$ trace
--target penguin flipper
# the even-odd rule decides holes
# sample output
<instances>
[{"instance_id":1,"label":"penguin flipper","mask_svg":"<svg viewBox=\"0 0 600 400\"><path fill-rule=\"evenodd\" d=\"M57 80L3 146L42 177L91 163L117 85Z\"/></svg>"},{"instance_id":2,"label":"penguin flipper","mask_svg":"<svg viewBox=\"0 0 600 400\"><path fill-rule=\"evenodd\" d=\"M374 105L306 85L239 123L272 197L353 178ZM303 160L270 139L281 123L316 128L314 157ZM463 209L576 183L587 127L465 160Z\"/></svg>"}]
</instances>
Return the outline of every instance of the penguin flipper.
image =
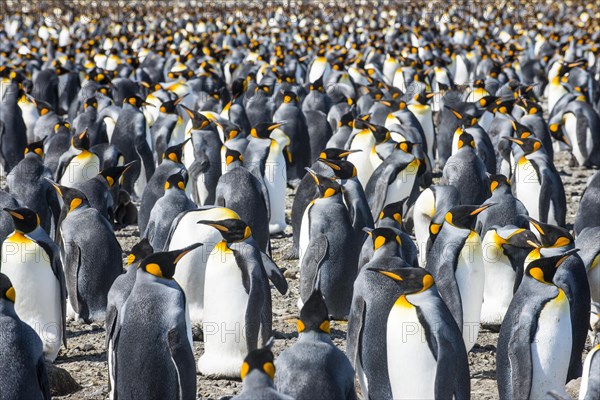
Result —
<instances>
[{"instance_id":1,"label":"penguin flipper","mask_svg":"<svg viewBox=\"0 0 600 400\"><path fill-rule=\"evenodd\" d=\"M306 253L302 259L301 272L302 277L300 285L300 296L303 302L307 300L314 290L319 289L319 269L328 252L328 239L324 234L320 233L311 239L307 248Z\"/></svg>"},{"instance_id":2,"label":"penguin flipper","mask_svg":"<svg viewBox=\"0 0 600 400\"><path fill-rule=\"evenodd\" d=\"M195 372L196 368L192 351L187 338L185 335L181 335L177 328L172 328L167 335L168 345L172 360L176 368L179 380L179 391L181 400L192 399L196 399L196 383Z\"/></svg>"},{"instance_id":3,"label":"penguin flipper","mask_svg":"<svg viewBox=\"0 0 600 400\"><path fill-rule=\"evenodd\" d=\"M531 353L530 347L531 337L537 329L536 316L534 315L532 320L528 322L521 322L516 329L509 341L509 347L508 356L511 369L511 398L515 399L524 398L528 398L530 393L532 376L533 371ZM533 316L524 316L528 318ZM535 324L535 330L532 330Z\"/></svg>"},{"instance_id":4,"label":"penguin flipper","mask_svg":"<svg viewBox=\"0 0 600 400\"><path fill-rule=\"evenodd\" d=\"M288 284L286 279L280 270L272 259L268 255L261 251L261 257L264 268L267 275L269 279L274 285L279 292L284 296L287 292L288 288Z\"/></svg>"},{"instance_id":5,"label":"penguin flipper","mask_svg":"<svg viewBox=\"0 0 600 400\"><path fill-rule=\"evenodd\" d=\"M68 281L68 288L67 292L71 296L75 296L70 301L74 311L79 315L82 310L79 303L78 289L78 274L81 263L81 252L79 246L75 243L66 243L65 250L66 254L65 265L65 270L68 276L67 283Z\"/></svg>"},{"instance_id":6,"label":"penguin flipper","mask_svg":"<svg viewBox=\"0 0 600 400\"><path fill-rule=\"evenodd\" d=\"M110 339L111 339L116 331L116 327L118 319L118 311L115 307L111 307L111 308L107 310L105 321L105 332L106 330L105 339L105 347L108 352Z\"/></svg>"},{"instance_id":7,"label":"penguin flipper","mask_svg":"<svg viewBox=\"0 0 600 400\"><path fill-rule=\"evenodd\" d=\"M399 171L400 171L405 167L397 168L389 164L383 163L374 171L367 185L365 192L368 193L369 207L371 209L373 218L375 220L383 209L387 195L389 184L393 182Z\"/></svg>"},{"instance_id":8,"label":"penguin flipper","mask_svg":"<svg viewBox=\"0 0 600 400\"><path fill-rule=\"evenodd\" d=\"M355 294L352 303L348 320L348 327L346 349L346 353L352 365L356 370L356 363L361 361L357 359L360 352L360 340L359 340L362 330L365 312L365 302L363 297L359 294Z\"/></svg>"},{"instance_id":9,"label":"penguin flipper","mask_svg":"<svg viewBox=\"0 0 600 400\"><path fill-rule=\"evenodd\" d=\"M42 398L45 400L51 400L50 385L46 368L44 358L40 357L37 364L36 371L40 391L42 394Z\"/></svg>"},{"instance_id":10,"label":"penguin flipper","mask_svg":"<svg viewBox=\"0 0 600 400\"><path fill-rule=\"evenodd\" d=\"M5 131L5 126L3 122L4 121L0 121L0 163L5 174L6 173L7 173L9 169L9 165L3 152L2 153L3 142Z\"/></svg>"}]
</instances>

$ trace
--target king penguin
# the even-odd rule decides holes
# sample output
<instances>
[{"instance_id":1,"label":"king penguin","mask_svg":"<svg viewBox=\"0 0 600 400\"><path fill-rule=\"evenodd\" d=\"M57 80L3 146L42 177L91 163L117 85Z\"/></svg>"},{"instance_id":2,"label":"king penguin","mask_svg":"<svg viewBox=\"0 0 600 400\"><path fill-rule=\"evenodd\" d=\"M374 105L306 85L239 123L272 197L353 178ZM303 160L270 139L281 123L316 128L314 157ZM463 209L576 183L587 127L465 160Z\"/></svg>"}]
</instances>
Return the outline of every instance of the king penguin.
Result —
<instances>
[{"instance_id":1,"label":"king penguin","mask_svg":"<svg viewBox=\"0 0 600 400\"><path fill-rule=\"evenodd\" d=\"M0 345L0 357L6 365L0 369L0 392L3 398L10 399L50 400L50 386L47 374L42 347L42 343L36 332L28 325L20 319L15 310L15 303L17 294L9 278L5 275L0 273L0 334L3 339Z\"/></svg>"},{"instance_id":2,"label":"king penguin","mask_svg":"<svg viewBox=\"0 0 600 400\"><path fill-rule=\"evenodd\" d=\"M55 185L55 189L61 197L66 211L66 217L59 223L57 237L61 247L68 297L67 310L70 318L79 319L86 321L104 319L105 315L107 300L106 296L113 282L122 272L121 248L116 238L111 225L97 210L91 207L84 194L76 189Z\"/></svg>"},{"instance_id":3,"label":"king penguin","mask_svg":"<svg viewBox=\"0 0 600 400\"><path fill-rule=\"evenodd\" d=\"M484 206L462 205L454 207L446 213L444 222L427 256L427 269L435 278L442 298L447 305L461 330L467 351L471 350L478 338L481 308L483 299L485 276L481 242L481 238L474 230L477 215L494 205L490 204Z\"/></svg>"},{"instance_id":4,"label":"king penguin","mask_svg":"<svg viewBox=\"0 0 600 400\"><path fill-rule=\"evenodd\" d=\"M261 252L253 238L251 230L247 224L239 219L226 219L218 221L198 221L198 223L213 227L222 235L223 240L217 244L208 257L204 282L204 303L203 328L205 345L203 354L198 361L198 371L206 376L232 378L237 377L239 366L247 353L266 343L271 335L272 320L270 279L280 293L284 295L287 291L287 283L281 272L272 260Z\"/></svg>"},{"instance_id":5,"label":"king penguin","mask_svg":"<svg viewBox=\"0 0 600 400\"><path fill-rule=\"evenodd\" d=\"M355 367L364 398L406 399L445 398L468 399L470 391L469 370L466 351L459 328L437 291L432 276L422 268L398 267L379 269L367 265L361 272L364 276L356 281L351 314L348 326L347 355ZM408 365L406 359L412 360Z\"/></svg>"},{"instance_id":6,"label":"king penguin","mask_svg":"<svg viewBox=\"0 0 600 400\"><path fill-rule=\"evenodd\" d=\"M305 211L303 216L299 242L300 290L299 306L308 299L315 287L315 282L319 284L316 288L320 289L324 296L330 314L333 319L342 320L347 318L349 312L352 296L352 286L357 273L357 265L360 248L356 248L353 229L348 210L343 202L342 187L336 181L318 174L308 168L319 190L319 197L309 204Z\"/></svg>"},{"instance_id":7,"label":"king penguin","mask_svg":"<svg viewBox=\"0 0 600 400\"><path fill-rule=\"evenodd\" d=\"M330 337L330 328L329 313L320 290L315 290L304 305L300 312L300 318L297 323L299 340L281 353L275 363L278 372L275 379L275 384L281 392L290 396L297 400L310 400L318 398L341 399L352 400L357 398L354 385L354 370L345 354L335 346Z\"/></svg>"},{"instance_id":8,"label":"king penguin","mask_svg":"<svg viewBox=\"0 0 600 400\"><path fill-rule=\"evenodd\" d=\"M539 399L548 397L548 392L555 391L559 396L566 397L565 387L572 344L572 333L568 299L563 291L552 283L556 269L576 250L572 250L562 255L536 259L528 265L522 282L512 300L501 327L497 349L497 376L500 399Z\"/></svg>"},{"instance_id":9,"label":"king penguin","mask_svg":"<svg viewBox=\"0 0 600 400\"><path fill-rule=\"evenodd\" d=\"M2 260L0 268L12 282L15 289L19 294L15 303L15 309L20 318L35 330L42 340L44 357L48 362L53 362L56 358L62 342L66 347L66 330L65 311L66 288L62 265L58 248L48 235L40 226L40 220L36 213L29 209L23 208L9 209L4 209L12 218L16 229L2 244Z\"/></svg>"},{"instance_id":10,"label":"king penguin","mask_svg":"<svg viewBox=\"0 0 600 400\"><path fill-rule=\"evenodd\" d=\"M122 307L114 346L115 380L111 384L115 389L116 399L136 399L141 397L147 399L192 400L196 398L196 378L194 360L191 342L191 329L186 311L186 302L184 292L173 278L178 261L189 252L202 245L198 243L180 250L151 254L142 260L137 270L135 282L129 296Z\"/></svg>"}]
</instances>

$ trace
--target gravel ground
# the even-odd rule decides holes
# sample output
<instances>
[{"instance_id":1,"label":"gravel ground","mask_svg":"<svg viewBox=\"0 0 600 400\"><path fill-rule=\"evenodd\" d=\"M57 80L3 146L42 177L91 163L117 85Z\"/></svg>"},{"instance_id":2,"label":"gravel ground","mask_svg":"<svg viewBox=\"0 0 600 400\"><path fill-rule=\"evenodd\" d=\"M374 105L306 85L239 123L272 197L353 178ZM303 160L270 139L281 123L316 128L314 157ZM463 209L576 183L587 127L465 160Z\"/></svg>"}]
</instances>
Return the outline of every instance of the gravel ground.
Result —
<instances>
[{"instance_id":1,"label":"gravel ground","mask_svg":"<svg viewBox=\"0 0 600 400\"><path fill-rule=\"evenodd\" d=\"M68 371L80 387L77 391L61 396L54 396L58 399L104 399L108 397L108 380L107 357L104 347L105 333L103 323L85 324L69 321L67 334L69 347L60 351L55 366ZM291 227L287 228L285 238L273 239L273 258L280 268L285 268L290 289L285 296L281 296L277 291L273 289L273 323L275 340L274 351L276 355L297 341L296 325L299 278L297 260L287 260L286 256L291 248ZM476 345L469 354L469 360L471 375L471 391L473 399L498 399L495 377L495 355L498 333L482 329ZM570 155L564 151L555 155L555 161L564 183L567 196L568 209L567 222L572 225L580 198L586 185L587 179L596 171L568 166ZM198 397L217 399L222 396L236 394L241 390L241 381L213 380L197 375ZM128 251L138 241L139 233L137 228L130 227L117 232L117 237L124 251ZM333 322L331 331L334 342L341 350L345 349L346 323ZM578 394L579 380L568 384L568 392L576 398ZM197 361L202 352L204 343L194 340L194 353ZM68 385L65 378L52 378L62 371L51 369L51 380ZM290 190L288 198L288 214L293 194ZM62 390L74 390L74 387L66 387ZM589 342L586 347L586 354L590 347Z\"/></svg>"}]
</instances>

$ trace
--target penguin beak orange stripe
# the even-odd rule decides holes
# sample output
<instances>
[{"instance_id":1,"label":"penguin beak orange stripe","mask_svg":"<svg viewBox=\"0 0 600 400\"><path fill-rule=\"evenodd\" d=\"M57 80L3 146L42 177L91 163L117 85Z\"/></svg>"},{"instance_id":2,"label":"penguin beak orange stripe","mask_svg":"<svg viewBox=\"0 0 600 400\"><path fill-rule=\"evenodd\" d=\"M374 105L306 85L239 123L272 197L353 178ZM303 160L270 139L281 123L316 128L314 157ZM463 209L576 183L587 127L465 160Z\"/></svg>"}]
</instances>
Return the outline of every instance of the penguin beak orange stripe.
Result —
<instances>
[{"instance_id":1,"label":"penguin beak orange stripe","mask_svg":"<svg viewBox=\"0 0 600 400\"><path fill-rule=\"evenodd\" d=\"M399 275L386 271L376 271L383 275L387 276L397 281L402 281L403 279Z\"/></svg>"},{"instance_id":2,"label":"penguin beak orange stripe","mask_svg":"<svg viewBox=\"0 0 600 400\"><path fill-rule=\"evenodd\" d=\"M357 149L353 150L349 150L345 152L339 154L340 159L341 158L346 157L351 154L359 152L363 152L362 151L361 149Z\"/></svg>"},{"instance_id":3,"label":"penguin beak orange stripe","mask_svg":"<svg viewBox=\"0 0 600 400\"><path fill-rule=\"evenodd\" d=\"M497 204L493 203L490 203L488 204L483 206L471 212L470 215L472 216L476 215L493 206Z\"/></svg>"},{"instance_id":4,"label":"penguin beak orange stripe","mask_svg":"<svg viewBox=\"0 0 600 400\"><path fill-rule=\"evenodd\" d=\"M342 169L337 165L332 163L328 160L326 159L320 158L317 160L325 164L330 167L334 170L338 171Z\"/></svg>"},{"instance_id":5,"label":"penguin beak orange stripe","mask_svg":"<svg viewBox=\"0 0 600 400\"><path fill-rule=\"evenodd\" d=\"M309 172L315 181L318 186L320 183L317 175L315 171L307 167L305 169Z\"/></svg>"}]
</instances>

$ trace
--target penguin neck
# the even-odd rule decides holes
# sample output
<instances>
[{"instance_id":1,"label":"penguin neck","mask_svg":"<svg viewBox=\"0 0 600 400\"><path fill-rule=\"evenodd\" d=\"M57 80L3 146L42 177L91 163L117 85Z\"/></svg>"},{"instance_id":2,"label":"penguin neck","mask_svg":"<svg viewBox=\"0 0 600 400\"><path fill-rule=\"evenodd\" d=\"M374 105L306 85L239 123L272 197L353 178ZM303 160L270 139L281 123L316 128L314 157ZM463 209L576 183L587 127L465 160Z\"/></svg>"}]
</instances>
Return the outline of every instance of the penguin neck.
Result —
<instances>
[{"instance_id":1,"label":"penguin neck","mask_svg":"<svg viewBox=\"0 0 600 400\"><path fill-rule=\"evenodd\" d=\"M311 330L299 333L298 338L299 342L324 342L333 345L333 343L329 334L323 332L319 332Z\"/></svg>"},{"instance_id":2,"label":"penguin neck","mask_svg":"<svg viewBox=\"0 0 600 400\"><path fill-rule=\"evenodd\" d=\"M275 386L273 382L268 375L262 372L257 370L253 370L246 376L243 383L244 389L271 387L274 388Z\"/></svg>"},{"instance_id":3,"label":"penguin neck","mask_svg":"<svg viewBox=\"0 0 600 400\"><path fill-rule=\"evenodd\" d=\"M11 302L5 299L0 299L0 315L8 316L13 317L13 318L18 316L17 315L14 307L14 303Z\"/></svg>"},{"instance_id":4,"label":"penguin neck","mask_svg":"<svg viewBox=\"0 0 600 400\"><path fill-rule=\"evenodd\" d=\"M317 202L321 204L331 204L338 203L343 204L342 195L341 193L336 193L335 195L328 197L320 197L315 200L315 202Z\"/></svg>"},{"instance_id":5,"label":"penguin neck","mask_svg":"<svg viewBox=\"0 0 600 400\"><path fill-rule=\"evenodd\" d=\"M400 246L394 243L387 243L382 246L374 251L373 258L374 259L378 258L397 257L401 257L400 250Z\"/></svg>"}]
</instances>

